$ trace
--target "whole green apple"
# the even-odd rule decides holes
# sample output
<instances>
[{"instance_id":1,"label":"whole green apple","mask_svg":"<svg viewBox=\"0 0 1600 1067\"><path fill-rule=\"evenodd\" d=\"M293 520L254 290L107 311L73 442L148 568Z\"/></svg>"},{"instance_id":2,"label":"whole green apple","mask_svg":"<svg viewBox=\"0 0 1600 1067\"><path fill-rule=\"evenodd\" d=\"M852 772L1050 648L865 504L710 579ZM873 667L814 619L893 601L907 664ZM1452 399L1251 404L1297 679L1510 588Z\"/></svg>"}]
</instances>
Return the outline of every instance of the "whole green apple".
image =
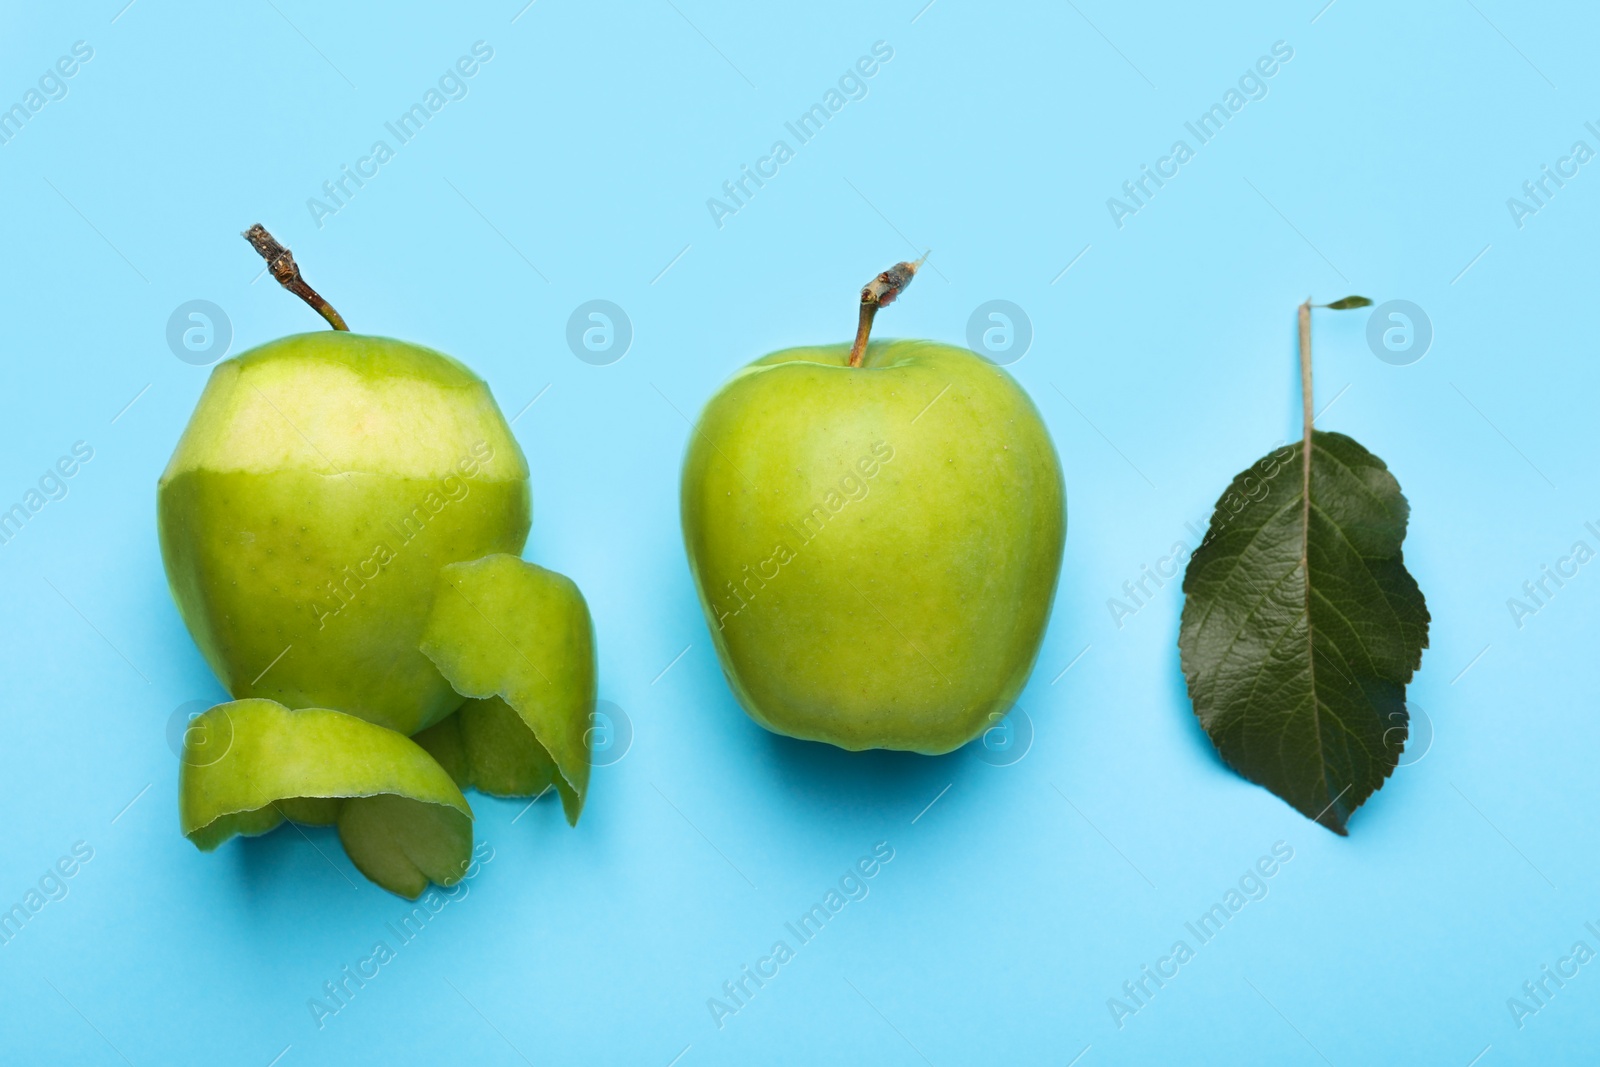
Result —
<instances>
[{"instance_id":1,"label":"whole green apple","mask_svg":"<svg viewBox=\"0 0 1600 1067\"><path fill-rule=\"evenodd\" d=\"M285 337L218 364L158 485L158 524L166 573L181 615L209 663L233 698L263 697L293 708L332 707L409 735L450 714L463 700L418 647L444 565L497 553L520 554L532 521L528 469L517 442L484 382L452 358L417 345L337 330Z\"/></svg>"},{"instance_id":2,"label":"whole green apple","mask_svg":"<svg viewBox=\"0 0 1600 1067\"><path fill-rule=\"evenodd\" d=\"M723 669L737 698L752 718L772 731L852 749L889 748L936 754L956 749L994 724L1014 703L1035 662L1056 589L1066 530L1064 478L1048 432L1030 399L1005 371L971 351L925 341L865 342L871 319L863 291L863 327L856 344L788 349L768 355L736 374L707 405L689 441L682 477L681 513L689 563ZM906 274L873 304L887 304L915 268L905 263Z\"/></svg>"}]
</instances>

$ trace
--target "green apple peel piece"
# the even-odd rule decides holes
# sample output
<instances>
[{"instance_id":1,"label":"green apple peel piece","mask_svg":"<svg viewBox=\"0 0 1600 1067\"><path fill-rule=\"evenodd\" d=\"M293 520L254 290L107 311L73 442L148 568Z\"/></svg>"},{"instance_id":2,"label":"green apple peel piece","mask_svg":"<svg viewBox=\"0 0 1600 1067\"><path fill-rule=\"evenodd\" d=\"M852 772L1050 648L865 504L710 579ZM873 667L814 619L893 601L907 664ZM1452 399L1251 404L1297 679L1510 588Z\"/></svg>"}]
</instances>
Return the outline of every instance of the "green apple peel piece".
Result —
<instances>
[{"instance_id":1,"label":"green apple peel piece","mask_svg":"<svg viewBox=\"0 0 1600 1067\"><path fill-rule=\"evenodd\" d=\"M442 720L412 735L411 739L431 755L450 776L459 788L464 791L472 786L472 772L468 763L457 714L453 712Z\"/></svg>"},{"instance_id":2,"label":"green apple peel piece","mask_svg":"<svg viewBox=\"0 0 1600 1067\"><path fill-rule=\"evenodd\" d=\"M416 899L431 881L447 887L460 880L471 860L472 826L470 814L464 818L455 807L425 802L393 793L348 798L341 806L338 819L340 839L354 865L373 882L409 899Z\"/></svg>"},{"instance_id":3,"label":"green apple peel piece","mask_svg":"<svg viewBox=\"0 0 1600 1067\"><path fill-rule=\"evenodd\" d=\"M287 818L323 825L337 819L343 844L359 870L383 887L414 899L431 880L447 886L458 880L470 861L472 812L448 773L423 749L407 737L351 715L324 709L291 710L271 700L253 698L217 705L198 719L189 736L226 736L231 739L225 754L186 755L180 771L180 823L183 833L203 851L211 851L233 836L265 834Z\"/></svg>"},{"instance_id":4,"label":"green apple peel piece","mask_svg":"<svg viewBox=\"0 0 1600 1067\"><path fill-rule=\"evenodd\" d=\"M592 622L582 594L570 579L512 556L498 553L470 562L451 564L440 569L438 589L420 648L458 692L479 702L463 708L457 727L471 779L487 792L521 795L539 778L538 753L515 732L519 723L511 721L490 699L500 697L554 765L553 781L570 824L577 825L590 775L588 727L596 696L596 666Z\"/></svg>"},{"instance_id":5,"label":"green apple peel piece","mask_svg":"<svg viewBox=\"0 0 1600 1067\"><path fill-rule=\"evenodd\" d=\"M343 799L336 797L293 797L277 802L276 807L287 820L301 825L322 826L335 825L338 821Z\"/></svg>"},{"instance_id":6,"label":"green apple peel piece","mask_svg":"<svg viewBox=\"0 0 1600 1067\"><path fill-rule=\"evenodd\" d=\"M568 785L550 753L538 739L518 712L497 695L484 700L470 699L457 713L468 762L472 769L474 788L492 795L504 797L538 796L553 786ZM588 769L588 753L584 750L581 777L586 790Z\"/></svg>"},{"instance_id":7,"label":"green apple peel piece","mask_svg":"<svg viewBox=\"0 0 1600 1067\"><path fill-rule=\"evenodd\" d=\"M469 699L457 712L412 738L442 764L462 789L472 788L500 798L537 797L555 785L560 773L548 752L512 707L497 696L483 700Z\"/></svg>"}]
</instances>

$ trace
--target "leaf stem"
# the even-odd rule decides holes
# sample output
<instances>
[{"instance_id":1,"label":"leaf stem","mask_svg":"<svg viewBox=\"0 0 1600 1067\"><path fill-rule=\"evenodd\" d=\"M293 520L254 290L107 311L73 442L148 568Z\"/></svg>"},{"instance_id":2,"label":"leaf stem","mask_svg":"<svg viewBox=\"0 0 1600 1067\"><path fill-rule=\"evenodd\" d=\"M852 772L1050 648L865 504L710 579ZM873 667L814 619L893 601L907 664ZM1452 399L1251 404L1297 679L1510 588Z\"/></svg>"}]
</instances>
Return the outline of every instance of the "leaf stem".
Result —
<instances>
[{"instance_id":1,"label":"leaf stem","mask_svg":"<svg viewBox=\"0 0 1600 1067\"><path fill-rule=\"evenodd\" d=\"M891 303L910 284L918 270L927 257L926 252L919 260L912 262L902 261L878 275L861 290L858 330L850 351L848 365L852 367L861 367L874 319L878 309Z\"/></svg>"},{"instance_id":2,"label":"leaf stem","mask_svg":"<svg viewBox=\"0 0 1600 1067\"><path fill-rule=\"evenodd\" d=\"M1313 306L1308 298L1298 308L1299 348L1303 409L1303 445L1308 458L1310 453L1314 415L1313 406L1313 379L1311 345L1311 311ZM1310 466L1308 460L1305 466L1305 491L1309 502L1309 478Z\"/></svg>"},{"instance_id":3,"label":"leaf stem","mask_svg":"<svg viewBox=\"0 0 1600 1067\"><path fill-rule=\"evenodd\" d=\"M335 330L348 332L348 325L330 303L305 282L290 250L279 243L259 222L242 234L265 260L275 279L286 289L298 296L321 315Z\"/></svg>"},{"instance_id":4,"label":"leaf stem","mask_svg":"<svg viewBox=\"0 0 1600 1067\"><path fill-rule=\"evenodd\" d=\"M1356 295L1351 295L1326 304L1312 304L1309 297L1300 305L1298 311L1299 339L1303 408L1303 441L1305 453L1309 456L1312 438L1313 410L1313 386L1311 355L1311 311L1313 307L1334 310L1347 310L1370 306L1373 302L1368 298ZM1306 491L1309 496L1309 460L1307 467Z\"/></svg>"}]
</instances>

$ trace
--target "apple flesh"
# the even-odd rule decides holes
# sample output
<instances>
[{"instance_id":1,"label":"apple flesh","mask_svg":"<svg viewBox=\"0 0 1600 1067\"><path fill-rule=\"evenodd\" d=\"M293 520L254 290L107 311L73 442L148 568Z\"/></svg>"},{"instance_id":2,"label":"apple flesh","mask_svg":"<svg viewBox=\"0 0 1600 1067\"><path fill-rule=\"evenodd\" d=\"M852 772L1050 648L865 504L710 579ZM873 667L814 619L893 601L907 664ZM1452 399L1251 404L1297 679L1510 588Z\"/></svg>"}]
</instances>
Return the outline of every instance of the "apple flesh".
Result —
<instances>
[{"instance_id":1,"label":"apple flesh","mask_svg":"<svg viewBox=\"0 0 1600 1067\"><path fill-rule=\"evenodd\" d=\"M796 348L770 354L743 369L708 403L690 439L682 476L681 513L689 563L724 672L747 714L769 730L851 749L888 748L935 754L956 749L994 724L1015 702L1037 657L1056 588L1067 526L1062 471L1047 430L1031 400L1004 370L968 350L917 340L869 344L860 367L848 366L848 345Z\"/></svg>"},{"instance_id":2,"label":"apple flesh","mask_svg":"<svg viewBox=\"0 0 1600 1067\"><path fill-rule=\"evenodd\" d=\"M526 460L483 380L449 356L416 345L339 330L284 337L217 365L157 489L159 534L168 580L183 619L208 662L234 698L263 697L294 708L335 708L408 735L449 715L464 700L417 647L435 598L440 568L493 553L521 553L532 519Z\"/></svg>"}]
</instances>

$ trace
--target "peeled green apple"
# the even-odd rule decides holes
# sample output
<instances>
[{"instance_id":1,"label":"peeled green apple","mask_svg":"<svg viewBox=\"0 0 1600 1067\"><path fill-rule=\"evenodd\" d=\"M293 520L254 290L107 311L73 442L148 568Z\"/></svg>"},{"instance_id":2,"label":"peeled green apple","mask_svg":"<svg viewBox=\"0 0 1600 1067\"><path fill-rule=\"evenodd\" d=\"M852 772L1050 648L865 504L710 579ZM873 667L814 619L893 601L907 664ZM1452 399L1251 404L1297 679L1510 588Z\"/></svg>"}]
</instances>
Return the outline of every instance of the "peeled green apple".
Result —
<instances>
[{"instance_id":1,"label":"peeled green apple","mask_svg":"<svg viewBox=\"0 0 1600 1067\"><path fill-rule=\"evenodd\" d=\"M409 735L445 717L464 700L418 648L442 566L495 553L521 553L531 522L526 459L483 380L449 356L413 344L336 330L285 337L218 364L158 486L158 520L163 559L181 615L213 670L234 698L264 697L291 707L333 707Z\"/></svg>"},{"instance_id":2,"label":"peeled green apple","mask_svg":"<svg viewBox=\"0 0 1600 1067\"><path fill-rule=\"evenodd\" d=\"M286 337L217 366L158 486L158 526L169 583L186 625L235 701L212 708L186 732L179 810L185 836L207 852L235 834L263 834L283 822L338 826L341 841L358 870L387 889L415 899L431 880L447 886L460 878L472 845L472 815L457 782L506 795L534 795L554 786L575 826L589 779L588 723L596 694L593 631L585 601L570 579L518 559L532 520L527 464L485 383L455 360L421 346L349 333L343 318L303 278L290 252L259 224L244 232L277 280L319 312L335 332Z\"/></svg>"},{"instance_id":3,"label":"peeled green apple","mask_svg":"<svg viewBox=\"0 0 1600 1067\"><path fill-rule=\"evenodd\" d=\"M708 404L690 438L682 474L681 513L689 563L722 666L740 703L755 721L776 732L851 749L890 748L937 754L957 748L990 727L1016 701L1037 657L1057 584L1066 528L1064 483L1055 449L1033 402L1004 370L971 351L925 341L867 342L869 285L857 344L788 349L763 357L736 374ZM915 265L900 264L904 277L874 297L874 311L909 281Z\"/></svg>"}]
</instances>

